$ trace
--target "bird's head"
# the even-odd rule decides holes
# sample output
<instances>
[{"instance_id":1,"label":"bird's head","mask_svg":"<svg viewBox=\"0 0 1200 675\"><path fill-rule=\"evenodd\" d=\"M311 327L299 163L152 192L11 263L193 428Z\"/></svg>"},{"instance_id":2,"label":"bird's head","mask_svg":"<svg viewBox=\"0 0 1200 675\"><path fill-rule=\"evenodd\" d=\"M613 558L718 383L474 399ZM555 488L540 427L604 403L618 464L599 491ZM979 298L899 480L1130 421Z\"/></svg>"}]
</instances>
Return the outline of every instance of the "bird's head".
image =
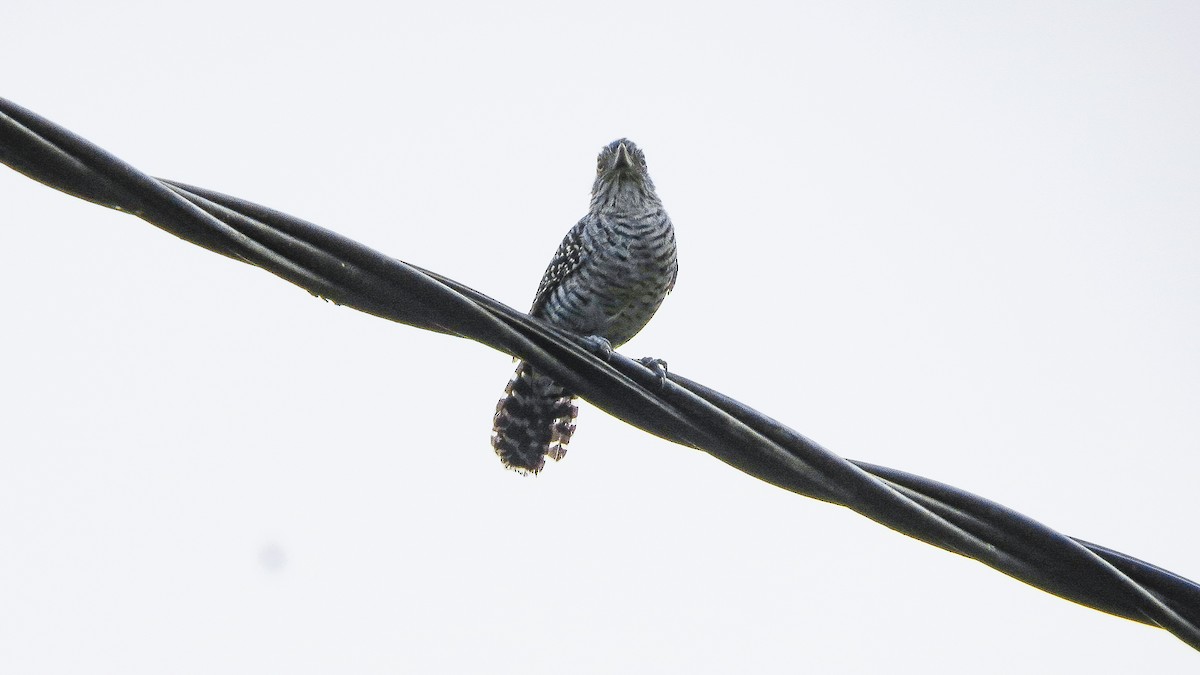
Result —
<instances>
[{"instance_id":1,"label":"bird's head","mask_svg":"<svg viewBox=\"0 0 1200 675\"><path fill-rule=\"evenodd\" d=\"M592 192L592 208L633 208L641 204L658 203L653 183L648 174L646 161L643 152L632 141L623 138L612 142L603 148L597 157L597 173Z\"/></svg>"}]
</instances>

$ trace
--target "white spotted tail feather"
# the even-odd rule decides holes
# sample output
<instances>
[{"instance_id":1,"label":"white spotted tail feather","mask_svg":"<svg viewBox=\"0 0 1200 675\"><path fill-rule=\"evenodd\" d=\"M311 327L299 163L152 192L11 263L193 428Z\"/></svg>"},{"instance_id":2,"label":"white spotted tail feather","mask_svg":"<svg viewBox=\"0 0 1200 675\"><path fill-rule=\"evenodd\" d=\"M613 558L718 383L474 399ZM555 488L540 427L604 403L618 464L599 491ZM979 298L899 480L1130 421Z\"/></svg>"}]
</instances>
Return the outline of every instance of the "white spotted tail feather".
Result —
<instances>
[{"instance_id":1,"label":"white spotted tail feather","mask_svg":"<svg viewBox=\"0 0 1200 675\"><path fill-rule=\"evenodd\" d=\"M545 466L545 456L557 461L565 455L567 445L575 428L576 407L571 396L549 378L536 373L530 364L521 362L505 390L506 397L499 401L493 423L493 446L504 465L518 471L537 473Z\"/></svg>"}]
</instances>

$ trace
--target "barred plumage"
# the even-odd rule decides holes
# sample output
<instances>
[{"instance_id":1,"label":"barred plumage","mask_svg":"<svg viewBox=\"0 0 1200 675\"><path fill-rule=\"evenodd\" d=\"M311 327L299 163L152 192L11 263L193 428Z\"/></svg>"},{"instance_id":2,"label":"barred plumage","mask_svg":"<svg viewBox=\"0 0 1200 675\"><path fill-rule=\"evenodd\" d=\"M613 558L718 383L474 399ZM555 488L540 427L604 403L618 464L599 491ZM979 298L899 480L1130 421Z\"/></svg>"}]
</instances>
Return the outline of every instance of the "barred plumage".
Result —
<instances>
[{"instance_id":1,"label":"barred plumage","mask_svg":"<svg viewBox=\"0 0 1200 675\"><path fill-rule=\"evenodd\" d=\"M604 338L615 348L629 340L645 326L673 287L678 271L673 226L654 190L642 151L628 139L617 139L599 153L589 212L566 235L541 280L530 314L576 334ZM545 456L561 460L575 427L576 406L570 393L522 361L497 406L491 444L505 465L515 470L536 473L543 469Z\"/></svg>"}]
</instances>

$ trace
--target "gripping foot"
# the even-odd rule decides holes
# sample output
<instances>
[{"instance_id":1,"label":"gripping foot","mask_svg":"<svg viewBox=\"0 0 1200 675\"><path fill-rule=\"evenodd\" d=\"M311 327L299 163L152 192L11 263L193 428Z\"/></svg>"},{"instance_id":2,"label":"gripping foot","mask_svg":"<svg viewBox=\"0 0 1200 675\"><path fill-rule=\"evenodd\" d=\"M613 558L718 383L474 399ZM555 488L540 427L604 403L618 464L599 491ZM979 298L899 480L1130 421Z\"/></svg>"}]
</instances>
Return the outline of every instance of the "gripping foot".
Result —
<instances>
[{"instance_id":1,"label":"gripping foot","mask_svg":"<svg viewBox=\"0 0 1200 675\"><path fill-rule=\"evenodd\" d=\"M582 338L586 344L586 348L599 358L607 362L611 357L614 350L609 340L600 336L590 335Z\"/></svg>"},{"instance_id":2,"label":"gripping foot","mask_svg":"<svg viewBox=\"0 0 1200 675\"><path fill-rule=\"evenodd\" d=\"M653 357L644 357L637 360L640 364L655 372L659 379L660 390L665 390L667 380L668 366L665 360Z\"/></svg>"}]
</instances>

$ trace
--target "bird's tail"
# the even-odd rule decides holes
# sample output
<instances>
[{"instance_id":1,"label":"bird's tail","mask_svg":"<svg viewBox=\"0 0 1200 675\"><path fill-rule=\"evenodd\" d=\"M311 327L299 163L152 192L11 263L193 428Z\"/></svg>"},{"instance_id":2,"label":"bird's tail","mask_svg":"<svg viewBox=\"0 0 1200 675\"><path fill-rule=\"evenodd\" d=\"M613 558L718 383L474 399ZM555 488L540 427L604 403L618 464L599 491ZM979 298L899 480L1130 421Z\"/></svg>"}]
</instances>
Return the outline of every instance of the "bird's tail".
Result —
<instances>
[{"instance_id":1,"label":"bird's tail","mask_svg":"<svg viewBox=\"0 0 1200 675\"><path fill-rule=\"evenodd\" d=\"M544 467L546 456L557 461L565 455L567 446L575 427L574 420L578 412L573 396L549 378L536 372L527 362L521 362L506 388L506 396L498 402L493 424L492 445L505 466L518 471L537 473Z\"/></svg>"}]
</instances>

